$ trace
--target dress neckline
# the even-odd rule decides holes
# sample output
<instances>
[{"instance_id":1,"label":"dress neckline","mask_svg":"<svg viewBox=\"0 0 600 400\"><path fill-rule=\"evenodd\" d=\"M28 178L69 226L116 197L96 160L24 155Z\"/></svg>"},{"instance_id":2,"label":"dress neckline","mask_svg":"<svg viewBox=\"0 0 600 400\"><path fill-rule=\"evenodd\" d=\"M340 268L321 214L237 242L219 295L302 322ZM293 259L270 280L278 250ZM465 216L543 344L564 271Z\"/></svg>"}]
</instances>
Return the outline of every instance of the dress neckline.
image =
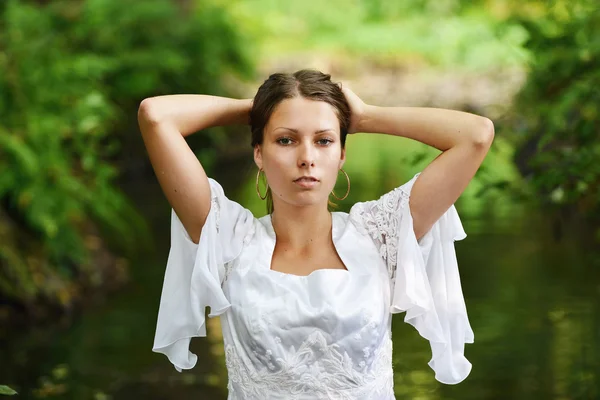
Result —
<instances>
[{"instance_id":1,"label":"dress neckline","mask_svg":"<svg viewBox=\"0 0 600 400\"><path fill-rule=\"evenodd\" d=\"M331 268L323 268L315 270L307 275L299 275L273 270L271 269L271 265L276 242L276 235L272 223L271 214L268 214L258 219L265 228L269 240L265 241L266 255L266 269L272 274L288 278L307 279L316 274L331 273L345 275L351 273L352 268L348 260L344 259L344 255L340 251L339 247L337 244L344 230L345 222L342 216L343 212L330 212L332 220L332 226L331 233L334 246L336 252L347 269Z\"/></svg>"}]
</instances>

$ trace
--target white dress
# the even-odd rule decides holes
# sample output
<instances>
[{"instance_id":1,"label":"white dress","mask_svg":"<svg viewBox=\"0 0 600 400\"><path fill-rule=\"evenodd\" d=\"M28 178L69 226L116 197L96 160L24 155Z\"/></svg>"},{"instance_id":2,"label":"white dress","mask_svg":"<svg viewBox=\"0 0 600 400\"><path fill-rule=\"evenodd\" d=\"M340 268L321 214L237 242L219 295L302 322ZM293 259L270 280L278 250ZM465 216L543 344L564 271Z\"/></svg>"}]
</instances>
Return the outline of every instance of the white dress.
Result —
<instances>
[{"instance_id":1,"label":"white dress","mask_svg":"<svg viewBox=\"0 0 600 400\"><path fill-rule=\"evenodd\" d=\"M392 359L391 314L406 311L405 320L430 342L433 355L429 365L435 372L435 378L442 383L455 384L465 379L471 370L471 364L464 356L464 344L474 342L464 302L453 242L466 237L455 207L451 206L419 242L414 235L408 199L417 176L374 201L356 203L348 213L332 212L332 238L336 249L347 269L321 269L303 277L270 270L270 263L275 245L275 236L269 215L256 219L249 210L225 197L221 185L209 178L212 194L211 210L203 227L199 244L193 243L176 214L171 209L171 245L161 298L153 351L165 354L178 371L194 367L198 358L188 350L191 337L206 336L205 307L210 306L210 317L221 316L228 380L229 399L394 399Z\"/></svg>"}]
</instances>

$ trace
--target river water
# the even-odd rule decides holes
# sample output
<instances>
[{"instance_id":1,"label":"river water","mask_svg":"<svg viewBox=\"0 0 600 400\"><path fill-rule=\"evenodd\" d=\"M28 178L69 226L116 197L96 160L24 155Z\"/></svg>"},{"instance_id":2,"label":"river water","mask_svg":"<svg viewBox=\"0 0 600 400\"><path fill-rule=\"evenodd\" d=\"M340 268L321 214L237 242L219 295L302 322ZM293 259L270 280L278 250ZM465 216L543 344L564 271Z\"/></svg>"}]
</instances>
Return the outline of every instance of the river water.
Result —
<instances>
[{"instance_id":1,"label":"river water","mask_svg":"<svg viewBox=\"0 0 600 400\"><path fill-rule=\"evenodd\" d=\"M438 383L427 365L430 355L428 343L409 325L403 323L404 314L396 315L393 323L395 386L397 398L425 400L443 399L466 400L501 399L525 400L568 399L600 399L600 256L568 234L560 240L554 239L550 223L534 208L521 205L503 204L503 212L489 212L497 206L492 202L477 213L469 213L465 205L457 204L468 238L455 244L471 324L475 333L475 343L466 346L466 355L473 365L472 374L462 383L453 387ZM19 399L225 399L227 378L217 318L209 320L209 338L192 340L192 348L200 359L195 369L181 373L176 372L165 357L151 351L163 274L169 247L169 207L155 182L129 189L142 210L148 217L155 233L156 245L152 252L132 263L131 282L119 292L99 301L71 321L58 321L50 326L12 334L8 342L1 345L0 383L9 383L20 392ZM253 189L249 189L234 199L244 204Z\"/></svg>"}]
</instances>

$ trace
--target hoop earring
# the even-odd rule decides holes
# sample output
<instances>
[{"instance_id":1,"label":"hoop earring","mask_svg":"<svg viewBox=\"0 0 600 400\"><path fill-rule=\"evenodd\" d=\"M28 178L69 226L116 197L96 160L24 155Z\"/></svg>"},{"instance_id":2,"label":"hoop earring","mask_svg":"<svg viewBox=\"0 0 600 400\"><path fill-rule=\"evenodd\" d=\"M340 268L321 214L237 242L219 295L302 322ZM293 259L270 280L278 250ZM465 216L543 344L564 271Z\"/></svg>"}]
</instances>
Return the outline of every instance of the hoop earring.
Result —
<instances>
[{"instance_id":1,"label":"hoop earring","mask_svg":"<svg viewBox=\"0 0 600 400\"><path fill-rule=\"evenodd\" d=\"M261 200L265 200L267 197L269 187L267 182L267 192L266 192L264 197L260 194L259 187L259 182L260 172L264 170L260 169L259 169L257 174L256 181L256 191L258 195ZM265 176L265 181L266 179L266 174Z\"/></svg>"},{"instance_id":2,"label":"hoop earring","mask_svg":"<svg viewBox=\"0 0 600 400\"><path fill-rule=\"evenodd\" d=\"M332 190L331 194L338 200L344 200L348 195L350 191L350 179L347 173L342 169L339 170L342 172L343 172L347 180L348 187L347 191L343 197L342 198L338 198Z\"/></svg>"}]
</instances>

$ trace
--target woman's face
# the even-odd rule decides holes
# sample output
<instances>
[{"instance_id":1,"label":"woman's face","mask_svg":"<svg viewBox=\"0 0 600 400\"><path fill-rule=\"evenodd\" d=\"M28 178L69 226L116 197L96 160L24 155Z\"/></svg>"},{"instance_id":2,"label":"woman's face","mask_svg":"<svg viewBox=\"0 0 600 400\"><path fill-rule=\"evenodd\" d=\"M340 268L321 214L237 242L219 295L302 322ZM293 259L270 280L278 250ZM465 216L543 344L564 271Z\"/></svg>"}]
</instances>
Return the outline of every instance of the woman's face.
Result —
<instances>
[{"instance_id":1,"label":"woman's face","mask_svg":"<svg viewBox=\"0 0 600 400\"><path fill-rule=\"evenodd\" d=\"M332 106L326 102L310 100L300 96L285 100L278 104L264 129L262 145L255 146L254 157L257 166L263 169L272 192L274 204L280 201L297 206L303 206L326 203L335 184L339 172L345 162L345 150L341 149L339 121ZM317 182L295 181L302 176L313 176Z\"/></svg>"}]
</instances>

